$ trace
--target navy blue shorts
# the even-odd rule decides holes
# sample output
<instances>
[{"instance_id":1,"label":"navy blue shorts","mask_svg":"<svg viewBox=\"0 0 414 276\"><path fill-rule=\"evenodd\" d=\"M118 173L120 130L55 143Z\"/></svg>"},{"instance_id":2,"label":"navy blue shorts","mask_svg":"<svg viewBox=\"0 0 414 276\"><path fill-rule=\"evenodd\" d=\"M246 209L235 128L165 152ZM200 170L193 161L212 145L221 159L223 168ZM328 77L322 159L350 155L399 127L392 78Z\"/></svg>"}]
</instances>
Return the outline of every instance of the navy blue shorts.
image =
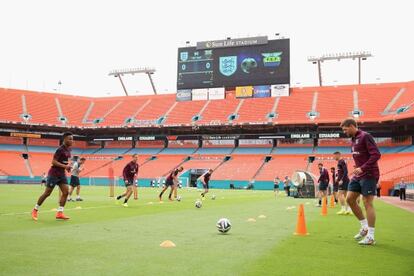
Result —
<instances>
[{"instance_id":1,"label":"navy blue shorts","mask_svg":"<svg viewBox=\"0 0 414 276\"><path fill-rule=\"evenodd\" d=\"M50 188L54 188L57 185L66 184L66 185L68 184L66 176L48 176L47 179L46 186Z\"/></svg>"},{"instance_id":2,"label":"navy blue shorts","mask_svg":"<svg viewBox=\"0 0 414 276\"><path fill-rule=\"evenodd\" d=\"M75 187L80 186L80 182L79 177L72 175L70 181L70 186Z\"/></svg>"},{"instance_id":3,"label":"navy blue shorts","mask_svg":"<svg viewBox=\"0 0 414 276\"><path fill-rule=\"evenodd\" d=\"M326 191L328 187L328 183L322 182L320 182L319 185L319 190L322 191Z\"/></svg>"},{"instance_id":4,"label":"navy blue shorts","mask_svg":"<svg viewBox=\"0 0 414 276\"><path fill-rule=\"evenodd\" d=\"M126 187L128 187L134 184L134 180L132 179L124 179L124 183Z\"/></svg>"},{"instance_id":5,"label":"navy blue shorts","mask_svg":"<svg viewBox=\"0 0 414 276\"><path fill-rule=\"evenodd\" d=\"M357 192L363 195L364 196L372 195L373 197L376 193L376 188L378 181L378 179L374 178L364 178L358 180L354 179L350 182L348 187L348 191Z\"/></svg>"},{"instance_id":6,"label":"navy blue shorts","mask_svg":"<svg viewBox=\"0 0 414 276\"><path fill-rule=\"evenodd\" d=\"M346 191L348 190L349 180L344 180L346 181L343 181L342 185L339 185L338 188L340 191Z\"/></svg>"},{"instance_id":7,"label":"navy blue shorts","mask_svg":"<svg viewBox=\"0 0 414 276\"><path fill-rule=\"evenodd\" d=\"M166 186L174 186L174 182L171 178L171 180L167 179L166 184L165 182Z\"/></svg>"}]
</instances>

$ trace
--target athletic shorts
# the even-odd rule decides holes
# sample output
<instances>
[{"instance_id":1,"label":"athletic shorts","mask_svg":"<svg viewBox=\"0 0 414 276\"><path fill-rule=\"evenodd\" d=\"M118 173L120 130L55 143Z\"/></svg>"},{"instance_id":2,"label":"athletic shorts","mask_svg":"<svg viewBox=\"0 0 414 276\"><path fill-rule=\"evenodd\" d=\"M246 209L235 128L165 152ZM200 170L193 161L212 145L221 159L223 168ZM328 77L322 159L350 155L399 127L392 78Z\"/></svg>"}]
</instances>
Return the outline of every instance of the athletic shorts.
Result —
<instances>
[{"instance_id":1,"label":"athletic shorts","mask_svg":"<svg viewBox=\"0 0 414 276\"><path fill-rule=\"evenodd\" d=\"M349 180L345 180L347 181L343 181L342 185L339 185L338 188L340 191L346 191L348 190Z\"/></svg>"},{"instance_id":2,"label":"athletic shorts","mask_svg":"<svg viewBox=\"0 0 414 276\"><path fill-rule=\"evenodd\" d=\"M205 189L209 189L209 183L203 184L202 182L202 184L204 188Z\"/></svg>"},{"instance_id":3,"label":"athletic shorts","mask_svg":"<svg viewBox=\"0 0 414 276\"><path fill-rule=\"evenodd\" d=\"M171 179L170 181L168 178L165 184L167 186L173 186L174 185L174 181Z\"/></svg>"},{"instance_id":4,"label":"athletic shorts","mask_svg":"<svg viewBox=\"0 0 414 276\"><path fill-rule=\"evenodd\" d=\"M279 189L279 185L274 185L274 189Z\"/></svg>"},{"instance_id":5,"label":"athletic shorts","mask_svg":"<svg viewBox=\"0 0 414 276\"><path fill-rule=\"evenodd\" d=\"M372 195L373 197L376 193L376 188L378 181L378 179L374 178L364 178L358 180L354 179L349 183L348 190L349 191L361 193L364 196Z\"/></svg>"},{"instance_id":6,"label":"athletic shorts","mask_svg":"<svg viewBox=\"0 0 414 276\"><path fill-rule=\"evenodd\" d=\"M338 184L334 184L336 185L333 185L333 192L338 192L339 188Z\"/></svg>"},{"instance_id":7,"label":"athletic shorts","mask_svg":"<svg viewBox=\"0 0 414 276\"><path fill-rule=\"evenodd\" d=\"M68 184L66 176L48 176L47 179L46 186L50 188L54 188L56 185L65 184L67 185Z\"/></svg>"},{"instance_id":8,"label":"athletic shorts","mask_svg":"<svg viewBox=\"0 0 414 276\"><path fill-rule=\"evenodd\" d=\"M328 184L324 182L320 182L319 185L319 190L322 191L326 191L328 187Z\"/></svg>"},{"instance_id":9,"label":"athletic shorts","mask_svg":"<svg viewBox=\"0 0 414 276\"><path fill-rule=\"evenodd\" d=\"M132 179L124 179L125 188L126 187L128 187L134 184L134 180Z\"/></svg>"},{"instance_id":10,"label":"athletic shorts","mask_svg":"<svg viewBox=\"0 0 414 276\"><path fill-rule=\"evenodd\" d=\"M43 179L41 182L42 184L46 184L46 180Z\"/></svg>"},{"instance_id":11,"label":"athletic shorts","mask_svg":"<svg viewBox=\"0 0 414 276\"><path fill-rule=\"evenodd\" d=\"M75 176L72 175L70 179L70 186L75 187L79 186L80 184L79 177Z\"/></svg>"}]
</instances>

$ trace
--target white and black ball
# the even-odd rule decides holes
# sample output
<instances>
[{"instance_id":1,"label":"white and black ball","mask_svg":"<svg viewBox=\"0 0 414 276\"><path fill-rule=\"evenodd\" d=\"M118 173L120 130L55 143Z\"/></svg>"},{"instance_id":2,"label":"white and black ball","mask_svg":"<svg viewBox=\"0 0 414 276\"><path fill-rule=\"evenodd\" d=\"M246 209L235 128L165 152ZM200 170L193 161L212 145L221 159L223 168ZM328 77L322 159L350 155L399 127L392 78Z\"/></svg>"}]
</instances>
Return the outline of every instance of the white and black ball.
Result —
<instances>
[{"instance_id":1,"label":"white and black ball","mask_svg":"<svg viewBox=\"0 0 414 276\"><path fill-rule=\"evenodd\" d=\"M202 202L199 200L198 199L195 203L195 207L197 208L201 208L202 206Z\"/></svg>"},{"instance_id":2,"label":"white and black ball","mask_svg":"<svg viewBox=\"0 0 414 276\"><path fill-rule=\"evenodd\" d=\"M223 233L227 233L231 228L231 222L226 218L222 218L220 219L219 219L216 225L219 232Z\"/></svg>"}]
</instances>

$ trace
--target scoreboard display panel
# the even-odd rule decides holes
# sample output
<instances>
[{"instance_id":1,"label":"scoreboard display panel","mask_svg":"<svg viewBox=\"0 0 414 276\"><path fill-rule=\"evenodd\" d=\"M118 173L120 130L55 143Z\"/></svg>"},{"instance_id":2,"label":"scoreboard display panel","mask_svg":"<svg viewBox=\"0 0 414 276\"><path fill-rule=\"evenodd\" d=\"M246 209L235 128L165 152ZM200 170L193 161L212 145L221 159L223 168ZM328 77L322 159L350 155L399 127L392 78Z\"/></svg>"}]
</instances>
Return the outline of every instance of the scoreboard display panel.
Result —
<instances>
[{"instance_id":1,"label":"scoreboard display panel","mask_svg":"<svg viewBox=\"0 0 414 276\"><path fill-rule=\"evenodd\" d=\"M231 87L249 85L290 84L290 64L289 39L280 39L278 40L269 40L266 44L247 46L207 49L198 49L194 47L179 48L178 53L178 64L177 89L183 89L205 88L216 87Z\"/></svg>"}]
</instances>

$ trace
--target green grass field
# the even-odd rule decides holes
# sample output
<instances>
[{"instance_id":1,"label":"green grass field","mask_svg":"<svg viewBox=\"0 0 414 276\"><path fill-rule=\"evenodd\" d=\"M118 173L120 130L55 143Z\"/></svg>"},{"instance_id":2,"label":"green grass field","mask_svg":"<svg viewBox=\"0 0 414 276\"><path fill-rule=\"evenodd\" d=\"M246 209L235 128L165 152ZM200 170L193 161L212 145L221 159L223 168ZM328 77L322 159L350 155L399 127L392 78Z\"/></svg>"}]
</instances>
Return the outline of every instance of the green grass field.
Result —
<instances>
[{"instance_id":1,"label":"green grass field","mask_svg":"<svg viewBox=\"0 0 414 276\"><path fill-rule=\"evenodd\" d=\"M170 202L158 203L157 198L158 189L140 189L139 201L130 200L129 208L115 205L114 199L108 198L108 187L83 187L82 195L85 202L69 202L64 212L72 218L68 221L56 221L52 209L58 207L56 190L40 209L38 222L30 220L30 212L42 190L39 186L15 185L0 185L0 275L220 275L409 275L413 275L414 263L414 214L376 200L377 214L376 245L372 247L361 247L352 238L360 226L354 216L338 216L334 214L338 209L330 209L327 217L320 216L320 208L314 207L314 200L277 197L270 191L234 191L212 190L201 209L195 209L194 204L200 193L192 189L179 191L183 198L182 202ZM296 206L300 203L304 203L309 236L303 237L294 236L298 208L287 210L288 206ZM233 227L227 235L219 234L215 226L217 220L222 217L230 219ZM159 244L165 240L171 240L176 244L176 248L161 248ZM257 222L247 222L247 218L255 218ZM216 194L216 200L210 200L211 194ZM266 219L259 219L258 215L265 215Z\"/></svg>"}]
</instances>

